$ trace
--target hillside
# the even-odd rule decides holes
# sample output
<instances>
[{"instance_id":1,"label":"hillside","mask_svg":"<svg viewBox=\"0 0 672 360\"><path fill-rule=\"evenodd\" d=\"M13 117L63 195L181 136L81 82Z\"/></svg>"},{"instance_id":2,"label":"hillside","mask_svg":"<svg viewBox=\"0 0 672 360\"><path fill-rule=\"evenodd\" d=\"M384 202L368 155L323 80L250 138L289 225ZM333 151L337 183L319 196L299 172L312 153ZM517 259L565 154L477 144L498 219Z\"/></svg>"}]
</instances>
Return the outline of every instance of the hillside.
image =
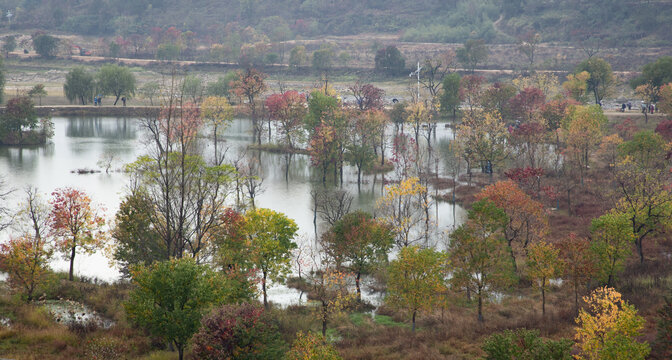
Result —
<instances>
[{"instance_id":1,"label":"hillside","mask_svg":"<svg viewBox=\"0 0 672 360\"><path fill-rule=\"evenodd\" d=\"M667 46L672 38L672 1L595 0L590 2L581 0L557 1L527 0L427 0L413 1L389 0L135 0L0 0L0 7L5 15L0 20L0 25L9 30L40 28L84 35L113 36L150 35L155 27L167 28L173 26L183 32L192 31L197 38L215 43L234 41L230 35L237 29L253 28L255 33L264 35L271 41L278 41L327 35L351 35L368 32L398 34L404 41L419 42L461 42L469 38L482 38L491 43L514 43L518 36L530 31L539 32L544 42L582 42L590 38L611 47L624 45ZM13 15L7 18L8 10Z\"/></svg>"}]
</instances>

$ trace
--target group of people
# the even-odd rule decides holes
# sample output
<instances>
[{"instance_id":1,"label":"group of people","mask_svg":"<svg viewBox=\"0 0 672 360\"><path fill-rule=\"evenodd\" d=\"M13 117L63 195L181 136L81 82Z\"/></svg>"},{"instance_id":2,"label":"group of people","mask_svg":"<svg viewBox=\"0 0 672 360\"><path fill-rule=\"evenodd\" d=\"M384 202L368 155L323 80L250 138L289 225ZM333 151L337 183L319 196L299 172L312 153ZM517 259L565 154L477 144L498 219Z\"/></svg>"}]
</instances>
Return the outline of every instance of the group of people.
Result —
<instances>
[{"instance_id":1,"label":"group of people","mask_svg":"<svg viewBox=\"0 0 672 360\"><path fill-rule=\"evenodd\" d=\"M646 113L655 114L653 113L657 111L657 108L655 104L653 103L647 105L644 101L642 101L640 107L641 107L641 111L642 113Z\"/></svg>"},{"instance_id":2,"label":"group of people","mask_svg":"<svg viewBox=\"0 0 672 360\"><path fill-rule=\"evenodd\" d=\"M94 96L93 101L94 106L102 106L102 100L103 96L100 94L96 95L98 96ZM122 97L121 100L123 104L123 106L126 106L126 97Z\"/></svg>"},{"instance_id":3,"label":"group of people","mask_svg":"<svg viewBox=\"0 0 672 360\"><path fill-rule=\"evenodd\" d=\"M642 101L640 106L641 108L641 112L643 113L647 113L653 114L657 109L655 104L653 103L647 105L644 101ZM626 105L626 103L622 103L620 109L621 112L625 112L626 107L628 111L632 110L632 103L628 101Z\"/></svg>"}]
</instances>

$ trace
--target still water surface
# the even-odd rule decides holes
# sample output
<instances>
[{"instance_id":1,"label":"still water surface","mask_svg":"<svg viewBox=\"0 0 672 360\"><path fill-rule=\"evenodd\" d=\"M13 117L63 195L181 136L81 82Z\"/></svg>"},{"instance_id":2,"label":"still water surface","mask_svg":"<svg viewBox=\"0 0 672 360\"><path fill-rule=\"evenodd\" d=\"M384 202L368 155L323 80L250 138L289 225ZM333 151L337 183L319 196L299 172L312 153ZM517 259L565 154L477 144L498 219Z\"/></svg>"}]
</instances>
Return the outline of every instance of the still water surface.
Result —
<instances>
[{"instance_id":1,"label":"still water surface","mask_svg":"<svg viewBox=\"0 0 672 360\"><path fill-rule=\"evenodd\" d=\"M46 199L52 191L60 187L73 187L87 192L95 202L103 207L107 218L112 220L128 182L127 176L121 172L99 173L82 175L70 172L80 168L99 169L97 162L106 154L114 154L114 169L133 161L145 152L144 135L137 119L108 117L60 117L52 119L55 126L55 135L50 144L41 147L23 148L0 147L0 173L9 187L16 189L10 200L13 208L21 199L23 194L21 189L29 185L36 186ZM287 175L284 156L279 154L259 153L263 183L263 191L255 201L257 206L268 208L284 213L298 223L300 236L297 241L314 243L315 233L313 221L311 190L322 188L318 173L313 175L308 155L296 155L292 158ZM364 183L359 190L356 183L356 172L354 168L346 168L343 187L354 196L353 208L374 211L376 199L383 193L382 176L364 176ZM119 272L105 255L101 252L91 255L78 255L75 262L75 272L80 275L111 281L119 279ZM250 121L237 118L224 134L229 157L234 158L252 141ZM440 202L433 205L432 210L436 238L440 239L450 229L465 216L464 209ZM439 125L433 143L440 157L439 168L440 175L450 177L442 170L448 160L446 153L447 145L452 137L450 130ZM285 305L306 300L298 292L279 285L269 289L270 300ZM54 261L53 267L58 270L67 270L68 263L62 260ZM376 303L379 295L365 292L364 297ZM212 151L210 144L206 144L205 152ZM6 239L6 233L0 239Z\"/></svg>"}]
</instances>

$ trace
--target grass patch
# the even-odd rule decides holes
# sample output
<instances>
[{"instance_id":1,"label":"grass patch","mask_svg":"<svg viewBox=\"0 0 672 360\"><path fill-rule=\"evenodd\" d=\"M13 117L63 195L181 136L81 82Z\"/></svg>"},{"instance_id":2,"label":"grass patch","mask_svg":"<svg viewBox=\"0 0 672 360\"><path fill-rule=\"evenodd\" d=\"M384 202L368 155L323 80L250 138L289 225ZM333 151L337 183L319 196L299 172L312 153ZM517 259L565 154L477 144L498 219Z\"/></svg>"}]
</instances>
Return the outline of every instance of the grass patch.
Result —
<instances>
[{"instance_id":1,"label":"grass patch","mask_svg":"<svg viewBox=\"0 0 672 360\"><path fill-rule=\"evenodd\" d=\"M387 327L401 327L410 328L409 324L401 322L394 321L392 317L387 315L376 315L372 318L370 314L364 313L350 313L349 318L353 325L358 326L362 326L373 321L375 324Z\"/></svg>"},{"instance_id":2,"label":"grass patch","mask_svg":"<svg viewBox=\"0 0 672 360\"><path fill-rule=\"evenodd\" d=\"M328 342L331 343L337 342L342 340L342 335L334 328L328 328L326 332L326 337L325 337Z\"/></svg>"},{"instance_id":3,"label":"grass patch","mask_svg":"<svg viewBox=\"0 0 672 360\"><path fill-rule=\"evenodd\" d=\"M374 318L374 322L377 324L384 326L391 327L406 327L406 328L410 327L409 324L394 321L391 316L383 315L376 315Z\"/></svg>"},{"instance_id":4,"label":"grass patch","mask_svg":"<svg viewBox=\"0 0 672 360\"><path fill-rule=\"evenodd\" d=\"M362 313L352 313L348 315L350 320L355 326L360 326L364 325L365 321L365 317L369 317L370 318L369 316Z\"/></svg>"}]
</instances>

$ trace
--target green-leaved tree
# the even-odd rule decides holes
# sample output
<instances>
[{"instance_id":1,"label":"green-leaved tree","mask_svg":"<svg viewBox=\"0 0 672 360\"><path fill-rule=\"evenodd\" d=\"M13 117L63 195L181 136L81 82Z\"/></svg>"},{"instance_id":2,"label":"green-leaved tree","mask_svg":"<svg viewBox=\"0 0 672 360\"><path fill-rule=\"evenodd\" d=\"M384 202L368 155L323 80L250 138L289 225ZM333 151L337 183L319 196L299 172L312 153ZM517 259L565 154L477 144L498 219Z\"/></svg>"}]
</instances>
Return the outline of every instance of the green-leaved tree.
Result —
<instances>
[{"instance_id":1,"label":"green-leaved tree","mask_svg":"<svg viewBox=\"0 0 672 360\"><path fill-rule=\"evenodd\" d=\"M129 97L133 96L135 94L136 86L136 81L135 77L128 68L116 65L107 64L102 66L98 74L97 73L98 86L104 95L112 95L116 97L113 105L116 105L119 100L122 96Z\"/></svg>"},{"instance_id":2,"label":"green-leaved tree","mask_svg":"<svg viewBox=\"0 0 672 360\"><path fill-rule=\"evenodd\" d=\"M186 258L155 263L149 266L138 266L132 272L132 282L135 288L131 291L129 300L125 304L126 311L129 318L133 323L146 329L154 336L160 337L177 348L179 359L183 359L185 348L192 337L201 326L201 320L204 314L214 306L224 303L238 302L245 299L239 294L231 291L223 276L211 270L208 266L196 264L195 260Z\"/></svg>"},{"instance_id":3,"label":"green-leaved tree","mask_svg":"<svg viewBox=\"0 0 672 360\"><path fill-rule=\"evenodd\" d=\"M83 105L86 105L89 100L94 96L95 83L94 76L86 71L85 67L75 67L66 74L65 82L63 87L66 98L68 99L70 103L79 102Z\"/></svg>"}]
</instances>

